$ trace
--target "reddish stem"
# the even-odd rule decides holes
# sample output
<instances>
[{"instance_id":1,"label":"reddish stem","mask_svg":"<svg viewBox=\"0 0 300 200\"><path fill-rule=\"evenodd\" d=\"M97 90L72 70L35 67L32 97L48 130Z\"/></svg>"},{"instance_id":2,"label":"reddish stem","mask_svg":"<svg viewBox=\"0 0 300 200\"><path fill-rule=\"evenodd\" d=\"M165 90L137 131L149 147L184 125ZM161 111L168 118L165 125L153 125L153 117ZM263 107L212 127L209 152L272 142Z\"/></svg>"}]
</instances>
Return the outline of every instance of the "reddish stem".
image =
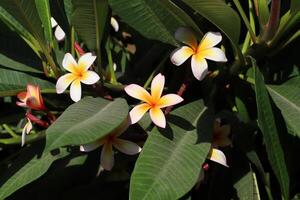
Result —
<instances>
[{"instance_id":1,"label":"reddish stem","mask_svg":"<svg viewBox=\"0 0 300 200\"><path fill-rule=\"evenodd\" d=\"M26 117L31 121L45 128L48 128L49 127L49 123L42 120L33 115L29 110L26 114Z\"/></svg>"},{"instance_id":2,"label":"reddish stem","mask_svg":"<svg viewBox=\"0 0 300 200\"><path fill-rule=\"evenodd\" d=\"M82 55L85 53L84 51L77 42L74 42L74 47L79 54Z\"/></svg>"}]
</instances>

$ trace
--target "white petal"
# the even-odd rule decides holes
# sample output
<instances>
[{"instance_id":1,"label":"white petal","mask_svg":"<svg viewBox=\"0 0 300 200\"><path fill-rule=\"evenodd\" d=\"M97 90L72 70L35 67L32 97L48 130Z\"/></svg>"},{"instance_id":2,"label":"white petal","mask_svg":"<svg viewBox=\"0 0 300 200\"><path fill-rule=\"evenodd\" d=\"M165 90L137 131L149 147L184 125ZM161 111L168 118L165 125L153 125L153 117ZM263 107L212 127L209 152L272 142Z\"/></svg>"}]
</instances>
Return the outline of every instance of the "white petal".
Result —
<instances>
[{"instance_id":1,"label":"white petal","mask_svg":"<svg viewBox=\"0 0 300 200\"><path fill-rule=\"evenodd\" d=\"M201 50L213 47L219 43L220 43L222 39L222 35L218 32L209 32L205 34L200 43L198 47L198 51Z\"/></svg>"},{"instance_id":2,"label":"white petal","mask_svg":"<svg viewBox=\"0 0 300 200\"><path fill-rule=\"evenodd\" d=\"M78 61L78 65L82 70L83 71L89 70L87 69L93 64L96 59L96 56L93 56L92 53L86 53L84 54L80 57Z\"/></svg>"},{"instance_id":3,"label":"white petal","mask_svg":"<svg viewBox=\"0 0 300 200\"><path fill-rule=\"evenodd\" d=\"M127 86L124 89L126 93L130 96L139 100L141 100L148 103L151 103L152 99L151 95L149 94L147 90L146 90L142 87L136 84L131 84Z\"/></svg>"},{"instance_id":4,"label":"white petal","mask_svg":"<svg viewBox=\"0 0 300 200\"><path fill-rule=\"evenodd\" d=\"M86 71L83 75L81 79L81 82L85 84L90 85L96 83L100 78L98 74L96 72L92 71Z\"/></svg>"},{"instance_id":5,"label":"white petal","mask_svg":"<svg viewBox=\"0 0 300 200\"><path fill-rule=\"evenodd\" d=\"M33 127L31 122L28 118L27 120L26 118L27 122L23 128L22 133L21 142L21 146L24 146L25 142L26 134L29 134Z\"/></svg>"},{"instance_id":6,"label":"white petal","mask_svg":"<svg viewBox=\"0 0 300 200\"><path fill-rule=\"evenodd\" d=\"M59 25L58 25L55 30L54 34L56 38L58 41L62 41L65 37L65 33Z\"/></svg>"},{"instance_id":7,"label":"white petal","mask_svg":"<svg viewBox=\"0 0 300 200\"><path fill-rule=\"evenodd\" d=\"M194 34L191 29L183 27L179 28L178 28L175 33L175 38L179 41L190 46L191 47L196 50L198 45L197 40Z\"/></svg>"},{"instance_id":8,"label":"white petal","mask_svg":"<svg viewBox=\"0 0 300 200\"><path fill-rule=\"evenodd\" d=\"M187 46L184 46L180 47L174 50L171 54L171 61L174 65L178 66L184 63L189 57L195 53L194 50Z\"/></svg>"},{"instance_id":9,"label":"white petal","mask_svg":"<svg viewBox=\"0 0 300 200\"><path fill-rule=\"evenodd\" d=\"M174 105L179 103L183 101L183 98L178 95L174 94L166 94L168 95L164 95L159 101L157 106L161 108L162 108Z\"/></svg>"},{"instance_id":10,"label":"white petal","mask_svg":"<svg viewBox=\"0 0 300 200\"><path fill-rule=\"evenodd\" d=\"M115 31L116 32L118 32L119 28L119 25L117 21L114 17L111 17L111 23L110 21L111 25Z\"/></svg>"},{"instance_id":11,"label":"white petal","mask_svg":"<svg viewBox=\"0 0 300 200\"><path fill-rule=\"evenodd\" d=\"M201 52L200 53L207 59L219 62L227 62L227 59L224 52L219 48L214 47L212 48L211 48L204 50Z\"/></svg>"},{"instance_id":12,"label":"white petal","mask_svg":"<svg viewBox=\"0 0 300 200\"><path fill-rule=\"evenodd\" d=\"M66 89L71 83L73 81L76 79L76 75L75 77L72 73L67 73L69 74L66 74L58 78L60 79L57 80L56 87L56 92L59 94L63 93Z\"/></svg>"},{"instance_id":13,"label":"white petal","mask_svg":"<svg viewBox=\"0 0 300 200\"><path fill-rule=\"evenodd\" d=\"M138 153L142 150L138 145L130 141L125 140L117 138L113 141L113 146L121 152L128 155L134 155Z\"/></svg>"},{"instance_id":14,"label":"white petal","mask_svg":"<svg viewBox=\"0 0 300 200\"><path fill-rule=\"evenodd\" d=\"M160 99L162 92L164 88L165 82L165 77L161 74L160 73L156 75L153 79L151 83L151 95L153 99L154 102L158 101Z\"/></svg>"},{"instance_id":15,"label":"white petal","mask_svg":"<svg viewBox=\"0 0 300 200\"><path fill-rule=\"evenodd\" d=\"M153 122L153 123L162 128L165 128L166 126L166 120L164 114L160 108L156 107L155 108L151 108L150 111L150 117Z\"/></svg>"},{"instance_id":16,"label":"white petal","mask_svg":"<svg viewBox=\"0 0 300 200\"><path fill-rule=\"evenodd\" d=\"M71 98L74 102L78 102L81 98L81 87L80 80L76 79L76 80L72 82L70 89L70 94Z\"/></svg>"},{"instance_id":17,"label":"white petal","mask_svg":"<svg viewBox=\"0 0 300 200\"><path fill-rule=\"evenodd\" d=\"M199 55L197 58L197 55L193 55L195 56L192 56L192 60L191 64L192 70L194 77L200 81L204 79L206 75L208 70L208 66L206 60L203 58L199 58Z\"/></svg>"},{"instance_id":18,"label":"white petal","mask_svg":"<svg viewBox=\"0 0 300 200\"><path fill-rule=\"evenodd\" d=\"M50 18L51 21L51 25L53 29L56 25L57 27L57 22L56 21L52 16L51 19Z\"/></svg>"},{"instance_id":19,"label":"white petal","mask_svg":"<svg viewBox=\"0 0 300 200\"><path fill-rule=\"evenodd\" d=\"M150 107L147 103L143 103L143 104L138 105L133 108L129 113L130 119L131 124L133 124L139 121L143 116L150 108Z\"/></svg>"},{"instance_id":20,"label":"white petal","mask_svg":"<svg viewBox=\"0 0 300 200\"><path fill-rule=\"evenodd\" d=\"M76 69L77 63L73 57L70 53L66 53L63 59L62 64L63 67L70 72L76 72L75 67Z\"/></svg>"},{"instance_id":21,"label":"white petal","mask_svg":"<svg viewBox=\"0 0 300 200\"><path fill-rule=\"evenodd\" d=\"M113 152L111 143L105 143L103 146L101 153L101 166L106 170L110 171L112 168L114 164L114 152Z\"/></svg>"},{"instance_id":22,"label":"white petal","mask_svg":"<svg viewBox=\"0 0 300 200\"><path fill-rule=\"evenodd\" d=\"M93 142L88 144L82 145L80 147L80 151L85 152L89 152L94 150L98 148L101 144L100 144L97 142Z\"/></svg>"},{"instance_id":23,"label":"white petal","mask_svg":"<svg viewBox=\"0 0 300 200\"><path fill-rule=\"evenodd\" d=\"M227 162L226 156L225 156L223 152L217 149L213 148L210 153L208 157L208 159L218 163L226 167L228 167Z\"/></svg>"}]
</instances>

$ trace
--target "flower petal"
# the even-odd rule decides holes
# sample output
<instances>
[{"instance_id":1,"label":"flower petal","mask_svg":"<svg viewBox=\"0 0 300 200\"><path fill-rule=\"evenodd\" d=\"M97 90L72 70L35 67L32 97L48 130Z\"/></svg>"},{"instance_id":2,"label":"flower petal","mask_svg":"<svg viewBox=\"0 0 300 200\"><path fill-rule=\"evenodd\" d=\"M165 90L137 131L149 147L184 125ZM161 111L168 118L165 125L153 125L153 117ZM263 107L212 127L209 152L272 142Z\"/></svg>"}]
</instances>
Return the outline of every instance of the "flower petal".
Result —
<instances>
[{"instance_id":1,"label":"flower petal","mask_svg":"<svg viewBox=\"0 0 300 200\"><path fill-rule=\"evenodd\" d=\"M28 107L33 109L40 110L44 110L45 108L43 99L40 92L40 88L41 87L29 84L27 86L27 90L28 96L26 100L26 103Z\"/></svg>"},{"instance_id":2,"label":"flower petal","mask_svg":"<svg viewBox=\"0 0 300 200\"><path fill-rule=\"evenodd\" d=\"M209 32L205 34L200 43L198 47L198 52L202 50L207 49L213 47L219 43L220 43L222 39L222 35L218 32Z\"/></svg>"},{"instance_id":3,"label":"flower petal","mask_svg":"<svg viewBox=\"0 0 300 200\"><path fill-rule=\"evenodd\" d=\"M103 146L101 153L101 166L106 170L110 171L112 168L114 164L114 153L112 148L112 144L110 143L105 143Z\"/></svg>"},{"instance_id":4,"label":"flower petal","mask_svg":"<svg viewBox=\"0 0 300 200\"><path fill-rule=\"evenodd\" d=\"M171 61L174 65L178 66L184 63L189 57L195 53L195 51L191 48L187 46L183 46L181 47L180 47L174 50L171 54Z\"/></svg>"},{"instance_id":5,"label":"flower petal","mask_svg":"<svg viewBox=\"0 0 300 200\"><path fill-rule=\"evenodd\" d=\"M227 59L224 52L219 48L218 48L212 47L214 48L211 48L204 50L198 53L202 53L200 54L207 59L219 62L227 62Z\"/></svg>"},{"instance_id":6,"label":"flower petal","mask_svg":"<svg viewBox=\"0 0 300 200\"><path fill-rule=\"evenodd\" d=\"M85 84L90 85L96 83L100 78L98 74L96 72L92 71L87 71L82 74L81 82Z\"/></svg>"},{"instance_id":7,"label":"flower petal","mask_svg":"<svg viewBox=\"0 0 300 200\"><path fill-rule=\"evenodd\" d=\"M111 17L111 22L110 20L111 25L115 31L116 32L118 32L119 28L119 25L117 21L114 17Z\"/></svg>"},{"instance_id":8,"label":"flower petal","mask_svg":"<svg viewBox=\"0 0 300 200\"><path fill-rule=\"evenodd\" d=\"M138 145L130 141L125 140L117 138L114 140L113 141L113 146L121 152L128 155L134 155L138 153L142 150Z\"/></svg>"},{"instance_id":9,"label":"flower petal","mask_svg":"<svg viewBox=\"0 0 300 200\"><path fill-rule=\"evenodd\" d=\"M92 53L86 53L84 54L79 58L78 63L78 67L80 71L87 71L89 67L93 64L96 59L96 56L93 56Z\"/></svg>"},{"instance_id":10,"label":"flower petal","mask_svg":"<svg viewBox=\"0 0 300 200\"><path fill-rule=\"evenodd\" d=\"M157 106L160 108L162 108L177 104L183 101L183 98L178 95L174 94L168 94L161 97L161 98L158 103Z\"/></svg>"},{"instance_id":11,"label":"flower petal","mask_svg":"<svg viewBox=\"0 0 300 200\"><path fill-rule=\"evenodd\" d=\"M226 167L228 167L227 162L226 156L225 156L223 152L217 149L213 148L212 150L211 148L210 155L209 153L208 159L218 163Z\"/></svg>"},{"instance_id":12,"label":"flower petal","mask_svg":"<svg viewBox=\"0 0 300 200\"><path fill-rule=\"evenodd\" d=\"M179 41L190 46L191 47L195 50L196 50L198 45L197 40L194 34L191 29L185 28L186 27L181 27L177 29L175 33L175 38Z\"/></svg>"},{"instance_id":13,"label":"flower petal","mask_svg":"<svg viewBox=\"0 0 300 200\"><path fill-rule=\"evenodd\" d=\"M146 104L148 103L145 103L138 105L133 108L129 113L131 124L133 124L139 121L143 116L150 108L150 105Z\"/></svg>"},{"instance_id":14,"label":"flower petal","mask_svg":"<svg viewBox=\"0 0 300 200\"><path fill-rule=\"evenodd\" d=\"M163 90L164 88L165 81L165 77L160 73L156 75L153 79L151 85L151 95L154 102L155 102L159 101L160 98Z\"/></svg>"},{"instance_id":15,"label":"flower petal","mask_svg":"<svg viewBox=\"0 0 300 200\"><path fill-rule=\"evenodd\" d=\"M74 72L72 73L76 72L76 69L77 63L73 57L70 53L66 53L63 59L62 64L63 67L70 72Z\"/></svg>"},{"instance_id":16,"label":"flower petal","mask_svg":"<svg viewBox=\"0 0 300 200\"><path fill-rule=\"evenodd\" d=\"M80 146L80 151L84 152L88 152L92 151L96 149L100 146L102 145L100 143L96 141L97 142L94 142L86 144Z\"/></svg>"},{"instance_id":17,"label":"flower petal","mask_svg":"<svg viewBox=\"0 0 300 200\"><path fill-rule=\"evenodd\" d=\"M155 108L151 108L150 111L150 115L151 119L153 122L153 123L162 128L165 128L166 126L166 120L164 114L160 108L156 107Z\"/></svg>"},{"instance_id":18,"label":"flower petal","mask_svg":"<svg viewBox=\"0 0 300 200\"><path fill-rule=\"evenodd\" d=\"M31 121L27 118L26 117L27 121L27 122L23 128L22 132L21 145L22 146L24 146L25 142L26 133L27 134L29 134L33 127Z\"/></svg>"},{"instance_id":19,"label":"flower petal","mask_svg":"<svg viewBox=\"0 0 300 200\"><path fill-rule=\"evenodd\" d=\"M19 92L17 95L17 97L20 101L25 102L26 102L27 95L27 91L25 92L24 90L23 92Z\"/></svg>"},{"instance_id":20,"label":"flower petal","mask_svg":"<svg viewBox=\"0 0 300 200\"><path fill-rule=\"evenodd\" d=\"M72 73L67 73L69 74L66 74L58 78L60 79L57 80L56 87L56 92L59 94L63 93L66 89L71 83L72 82L76 79L76 75L75 77Z\"/></svg>"},{"instance_id":21,"label":"flower petal","mask_svg":"<svg viewBox=\"0 0 300 200\"><path fill-rule=\"evenodd\" d=\"M62 28L58 25L56 28L54 33L55 37L58 41L62 41L65 37L65 33Z\"/></svg>"},{"instance_id":22,"label":"flower petal","mask_svg":"<svg viewBox=\"0 0 300 200\"><path fill-rule=\"evenodd\" d=\"M139 100L141 100L148 103L151 103L152 98L150 94L149 94L147 90L146 90L142 87L136 84L131 84L127 86L124 89L126 93L130 96Z\"/></svg>"},{"instance_id":23,"label":"flower petal","mask_svg":"<svg viewBox=\"0 0 300 200\"><path fill-rule=\"evenodd\" d=\"M81 86L80 81L81 80L77 79L73 81L70 88L70 94L71 98L74 102L78 102L81 98Z\"/></svg>"},{"instance_id":24,"label":"flower petal","mask_svg":"<svg viewBox=\"0 0 300 200\"><path fill-rule=\"evenodd\" d=\"M191 64L192 70L194 77L200 81L204 79L206 75L208 70L208 66L206 60L202 57L196 54L197 55L192 56L192 60Z\"/></svg>"}]
</instances>

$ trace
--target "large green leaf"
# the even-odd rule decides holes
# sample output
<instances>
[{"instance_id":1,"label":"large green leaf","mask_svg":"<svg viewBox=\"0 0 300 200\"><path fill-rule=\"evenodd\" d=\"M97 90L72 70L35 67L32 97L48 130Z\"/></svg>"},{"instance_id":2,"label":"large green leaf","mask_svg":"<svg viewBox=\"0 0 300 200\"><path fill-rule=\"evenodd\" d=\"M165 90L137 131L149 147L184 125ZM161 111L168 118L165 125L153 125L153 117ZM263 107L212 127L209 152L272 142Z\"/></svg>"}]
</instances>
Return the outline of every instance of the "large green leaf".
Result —
<instances>
[{"instance_id":1,"label":"large green leaf","mask_svg":"<svg viewBox=\"0 0 300 200\"><path fill-rule=\"evenodd\" d=\"M64 145L76 145L89 143L94 141L110 133L123 124L127 118L128 114L128 105L124 99L115 99L114 101L110 101L100 98L85 97L80 101L74 104L67 108L63 114L47 129L46 134L47 139L45 151L48 151Z\"/></svg>"},{"instance_id":2,"label":"large green leaf","mask_svg":"<svg viewBox=\"0 0 300 200\"><path fill-rule=\"evenodd\" d=\"M131 178L130 187L130 199L135 200L152 199L159 200L178 199L189 191L193 187L197 180L201 169L201 165L205 160L209 151L213 121L211 115L201 101L197 101L181 107L172 112L168 118L168 124L166 129L162 129L154 128L149 134L149 136L137 161Z\"/></svg>"},{"instance_id":3,"label":"large green leaf","mask_svg":"<svg viewBox=\"0 0 300 200\"><path fill-rule=\"evenodd\" d=\"M79 36L87 46L91 50L96 50L100 48L100 46L104 30L105 23L108 11L108 5L107 0L72 0L73 5L72 22L73 26L74 24L75 29Z\"/></svg>"},{"instance_id":4,"label":"large green leaf","mask_svg":"<svg viewBox=\"0 0 300 200\"><path fill-rule=\"evenodd\" d=\"M285 160L283 149L281 145L278 130L276 126L275 119L272 108L267 89L264 83L264 80L262 75L257 67L254 59L252 59L254 69L255 85L255 89L257 105L258 115L258 123L263 135L270 163L278 180L280 184L282 193L287 200L289 196L289 176Z\"/></svg>"},{"instance_id":5,"label":"large green leaf","mask_svg":"<svg viewBox=\"0 0 300 200\"><path fill-rule=\"evenodd\" d=\"M15 70L26 72L39 73L43 73L43 72L39 70L34 67L28 66L24 64L10 58L0 53L0 64L1 66Z\"/></svg>"},{"instance_id":6,"label":"large green leaf","mask_svg":"<svg viewBox=\"0 0 300 200\"><path fill-rule=\"evenodd\" d=\"M114 12L115 12L127 23L138 31L147 38L157 40L177 46L178 44L174 37L174 34L177 28L181 26L189 26L193 27L196 31L200 31L197 27L189 17L180 9L171 2L166 0L163 1L159 0L109 0L109 2Z\"/></svg>"},{"instance_id":7,"label":"large green leaf","mask_svg":"<svg viewBox=\"0 0 300 200\"><path fill-rule=\"evenodd\" d=\"M268 89L275 103L281 111L282 114L284 118L290 129L290 132L300 137L300 91L300 77L296 77L289 80L281 85L268 85Z\"/></svg>"},{"instance_id":8,"label":"large green leaf","mask_svg":"<svg viewBox=\"0 0 300 200\"><path fill-rule=\"evenodd\" d=\"M43 27L38 14L37 10L35 6L35 0L1 0L0 2L0 6L4 9L29 31L37 40L41 42L44 37Z\"/></svg>"},{"instance_id":9,"label":"large green leaf","mask_svg":"<svg viewBox=\"0 0 300 200\"><path fill-rule=\"evenodd\" d=\"M291 4L290 8L291 10L291 14L293 14L300 11L300 1L298 0L291 0Z\"/></svg>"},{"instance_id":10,"label":"large green leaf","mask_svg":"<svg viewBox=\"0 0 300 200\"><path fill-rule=\"evenodd\" d=\"M45 37L49 45L53 46L52 40L53 36L52 38L53 32L52 34L51 16L50 9L49 0L35 0L36 7L41 21L43 26L44 32Z\"/></svg>"},{"instance_id":11,"label":"large green leaf","mask_svg":"<svg viewBox=\"0 0 300 200\"><path fill-rule=\"evenodd\" d=\"M239 40L240 32L240 19L237 13L222 0L182 0L193 9L197 11L197 12L216 26L222 31L226 34L227 37L235 44L237 44Z\"/></svg>"},{"instance_id":12,"label":"large green leaf","mask_svg":"<svg viewBox=\"0 0 300 200\"><path fill-rule=\"evenodd\" d=\"M14 173L12 172L15 171L16 166L13 164L6 174L2 175L2 182L4 177L8 180L2 184L0 188L0 199L4 199L19 189L40 177L41 176L47 171L52 163L56 160L66 156L68 153L65 149L61 149L59 153L54 155L53 155L49 152L44 154L40 157L37 155L34 157L28 162ZM20 157L21 160L24 157ZM18 165L20 164L15 164Z\"/></svg>"},{"instance_id":13,"label":"large green leaf","mask_svg":"<svg viewBox=\"0 0 300 200\"><path fill-rule=\"evenodd\" d=\"M237 195L242 199L260 200L259 190L255 173L250 170L250 171L243 175L244 176L240 178L240 180L235 183L234 186L237 191Z\"/></svg>"},{"instance_id":14,"label":"large green leaf","mask_svg":"<svg viewBox=\"0 0 300 200\"><path fill-rule=\"evenodd\" d=\"M21 72L0 68L0 96L12 96L17 94L18 92L26 90L26 85L29 84L39 85L40 86L42 90L54 89L55 85L52 83L45 80L40 79L22 72Z\"/></svg>"}]
</instances>

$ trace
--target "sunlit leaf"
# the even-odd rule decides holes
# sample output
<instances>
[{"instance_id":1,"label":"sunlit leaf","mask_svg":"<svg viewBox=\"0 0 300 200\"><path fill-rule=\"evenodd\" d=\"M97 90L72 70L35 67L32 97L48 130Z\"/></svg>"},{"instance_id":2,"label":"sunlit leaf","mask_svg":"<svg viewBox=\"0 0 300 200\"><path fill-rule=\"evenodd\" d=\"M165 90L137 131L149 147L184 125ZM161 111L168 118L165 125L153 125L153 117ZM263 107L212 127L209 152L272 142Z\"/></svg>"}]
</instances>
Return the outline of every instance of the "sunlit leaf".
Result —
<instances>
[{"instance_id":1,"label":"sunlit leaf","mask_svg":"<svg viewBox=\"0 0 300 200\"><path fill-rule=\"evenodd\" d=\"M85 98L67 108L63 114L47 129L46 134L47 139L46 144L45 151L49 151L61 146L70 145L76 145L89 143L94 141L110 133L120 126L127 119L128 111L128 105L124 99L115 99L114 101L110 101L100 98L85 97Z\"/></svg>"},{"instance_id":2,"label":"sunlit leaf","mask_svg":"<svg viewBox=\"0 0 300 200\"><path fill-rule=\"evenodd\" d=\"M178 199L189 191L197 181L201 168L202 163L204 162L210 148L210 143L212 128L212 123L211 114L201 101L196 101L179 108L172 112L168 118L168 125L166 129L162 129L154 128L149 134L149 136L137 161L131 178L130 189L130 199L134 200L153 199L160 200L158 199L169 200Z\"/></svg>"}]
</instances>

